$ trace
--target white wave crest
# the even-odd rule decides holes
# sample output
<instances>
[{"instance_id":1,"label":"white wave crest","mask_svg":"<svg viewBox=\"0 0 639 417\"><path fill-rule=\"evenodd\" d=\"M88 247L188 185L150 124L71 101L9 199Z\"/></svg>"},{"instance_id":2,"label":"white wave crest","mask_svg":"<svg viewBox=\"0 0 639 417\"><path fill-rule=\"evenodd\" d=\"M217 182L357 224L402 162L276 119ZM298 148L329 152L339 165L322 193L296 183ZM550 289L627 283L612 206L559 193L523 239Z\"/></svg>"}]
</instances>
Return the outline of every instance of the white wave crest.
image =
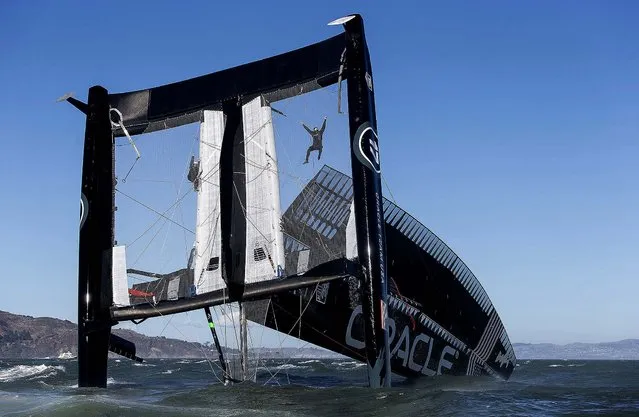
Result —
<instances>
[{"instance_id":1,"label":"white wave crest","mask_svg":"<svg viewBox=\"0 0 639 417\"><path fill-rule=\"evenodd\" d=\"M292 364L283 364L278 366L274 369L280 370L295 369L306 369L310 367L306 366L300 366Z\"/></svg>"},{"instance_id":2,"label":"white wave crest","mask_svg":"<svg viewBox=\"0 0 639 417\"><path fill-rule=\"evenodd\" d=\"M108 377L107 380L107 386L114 385L130 385L134 384L133 382L116 380L112 377ZM73 387L77 388L77 384Z\"/></svg>"},{"instance_id":3,"label":"white wave crest","mask_svg":"<svg viewBox=\"0 0 639 417\"><path fill-rule=\"evenodd\" d=\"M308 360L299 362L298 364L307 364L316 363L320 363L320 360L314 359L316 360Z\"/></svg>"},{"instance_id":4,"label":"white wave crest","mask_svg":"<svg viewBox=\"0 0 639 417\"><path fill-rule=\"evenodd\" d=\"M0 370L0 382L11 382L23 378L38 379L47 378L58 373L57 371L66 372L65 367L60 365L56 366L50 366L42 364L40 365L19 365L6 369Z\"/></svg>"},{"instance_id":5,"label":"white wave crest","mask_svg":"<svg viewBox=\"0 0 639 417\"><path fill-rule=\"evenodd\" d=\"M136 362L132 365L138 367L154 367L157 365L149 363L146 362L142 363Z\"/></svg>"},{"instance_id":6,"label":"white wave crest","mask_svg":"<svg viewBox=\"0 0 639 417\"><path fill-rule=\"evenodd\" d=\"M334 361L336 362L332 362L331 365L335 365L337 366L344 367L348 366L357 367L361 365L365 365L363 363L356 361Z\"/></svg>"}]
</instances>

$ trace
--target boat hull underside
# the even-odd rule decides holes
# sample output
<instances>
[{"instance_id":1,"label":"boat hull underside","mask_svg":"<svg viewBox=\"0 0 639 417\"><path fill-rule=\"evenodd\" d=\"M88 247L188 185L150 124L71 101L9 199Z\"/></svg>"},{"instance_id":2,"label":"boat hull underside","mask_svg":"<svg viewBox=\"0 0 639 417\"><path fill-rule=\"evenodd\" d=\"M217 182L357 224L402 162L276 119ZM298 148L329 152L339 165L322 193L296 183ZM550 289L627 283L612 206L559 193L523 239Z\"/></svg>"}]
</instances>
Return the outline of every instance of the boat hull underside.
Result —
<instances>
[{"instance_id":1,"label":"boat hull underside","mask_svg":"<svg viewBox=\"0 0 639 417\"><path fill-rule=\"evenodd\" d=\"M289 335L363 362L365 363L364 330L358 280L352 277L301 290L296 290L274 296L266 300L246 303L247 319ZM504 354L507 350L498 337L494 339L494 346L482 349L487 360L482 360L476 352L432 321L409 300L390 294L387 324L389 331L392 372L405 377L417 377L443 374L460 375L491 375L505 379L509 378L514 368L514 360L504 360Z\"/></svg>"}]
</instances>

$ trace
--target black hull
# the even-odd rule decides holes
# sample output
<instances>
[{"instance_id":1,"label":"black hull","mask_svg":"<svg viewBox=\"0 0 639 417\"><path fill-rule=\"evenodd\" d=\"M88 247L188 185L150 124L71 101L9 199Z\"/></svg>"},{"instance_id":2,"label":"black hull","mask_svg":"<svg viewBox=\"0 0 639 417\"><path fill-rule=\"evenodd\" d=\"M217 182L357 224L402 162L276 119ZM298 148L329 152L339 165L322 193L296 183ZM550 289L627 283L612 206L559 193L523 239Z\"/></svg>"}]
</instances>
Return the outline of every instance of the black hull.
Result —
<instances>
[{"instance_id":1,"label":"black hull","mask_svg":"<svg viewBox=\"0 0 639 417\"><path fill-rule=\"evenodd\" d=\"M272 297L268 300L247 303L247 319L362 362L366 362L364 326L358 280L352 278L321 284L313 288L292 291ZM388 323L392 372L405 377L418 377L444 374L455 375L490 375L505 379L509 378L514 368L514 361L502 359L510 347L504 346L498 338L492 347L488 347L485 361L472 349L431 320L410 302L392 293L389 298Z\"/></svg>"},{"instance_id":2,"label":"black hull","mask_svg":"<svg viewBox=\"0 0 639 417\"><path fill-rule=\"evenodd\" d=\"M403 376L431 375L444 373L458 375L476 375L489 374L507 379L513 371L516 359L509 338L493 305L477 279L463 262L445 243L419 222L392 202L383 199L389 295L387 302L389 318L387 325L389 333L392 371ZM320 284L312 294L313 288L271 297L268 312L264 310L266 302L249 319L280 331L359 360L366 362L364 347L365 336L361 312L362 286L356 278ZM289 238L286 271L301 273L300 267L311 267L325 263L337 256L357 261L357 254L352 249L355 241L349 209L352 205L351 178L325 165L302 191L283 216L284 231ZM300 259L308 259L306 266Z\"/></svg>"}]
</instances>

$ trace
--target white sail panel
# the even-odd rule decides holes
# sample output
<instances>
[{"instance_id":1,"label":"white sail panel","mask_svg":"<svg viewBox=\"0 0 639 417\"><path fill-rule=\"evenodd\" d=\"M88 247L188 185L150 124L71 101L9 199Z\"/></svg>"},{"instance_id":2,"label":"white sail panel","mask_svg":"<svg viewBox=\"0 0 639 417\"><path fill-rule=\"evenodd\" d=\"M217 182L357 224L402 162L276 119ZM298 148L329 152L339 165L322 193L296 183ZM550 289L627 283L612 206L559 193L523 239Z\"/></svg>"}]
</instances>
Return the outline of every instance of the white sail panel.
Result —
<instances>
[{"instance_id":1,"label":"white sail panel","mask_svg":"<svg viewBox=\"0 0 639 417\"><path fill-rule=\"evenodd\" d=\"M222 111L204 111L204 121L200 124L199 165L199 170L195 184L197 192L197 207L194 279L197 295L223 288L225 284L221 276L221 246L219 165L222 141L224 133L225 119Z\"/></svg>"},{"instance_id":2,"label":"white sail panel","mask_svg":"<svg viewBox=\"0 0 639 417\"><path fill-rule=\"evenodd\" d=\"M130 301L128 291L128 281L126 269L127 269L126 258L126 253L125 246L113 246L112 255L112 286L113 304L117 306L130 306Z\"/></svg>"},{"instance_id":3,"label":"white sail panel","mask_svg":"<svg viewBox=\"0 0 639 417\"><path fill-rule=\"evenodd\" d=\"M270 106L264 104L261 97L257 97L243 106L244 143L245 149L246 183L246 252L245 283L251 283L272 279L282 272L284 265L284 256L283 237L280 224L281 215L280 204L278 169L272 120L272 112Z\"/></svg>"},{"instance_id":4,"label":"white sail panel","mask_svg":"<svg viewBox=\"0 0 639 417\"><path fill-rule=\"evenodd\" d=\"M353 259L358 257L358 252L356 230L355 215L354 208L354 204L352 201L350 204L350 212L347 223L346 230L346 259Z\"/></svg>"}]
</instances>

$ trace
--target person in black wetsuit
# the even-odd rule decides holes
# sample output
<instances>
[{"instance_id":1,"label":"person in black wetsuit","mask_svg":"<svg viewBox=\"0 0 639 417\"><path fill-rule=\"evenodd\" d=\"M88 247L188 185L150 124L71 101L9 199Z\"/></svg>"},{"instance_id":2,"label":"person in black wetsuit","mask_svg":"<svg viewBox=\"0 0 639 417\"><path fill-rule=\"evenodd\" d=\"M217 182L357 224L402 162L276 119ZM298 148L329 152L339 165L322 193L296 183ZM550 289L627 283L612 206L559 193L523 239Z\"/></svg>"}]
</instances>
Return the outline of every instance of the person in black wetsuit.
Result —
<instances>
[{"instance_id":1,"label":"person in black wetsuit","mask_svg":"<svg viewBox=\"0 0 639 417\"><path fill-rule=\"evenodd\" d=\"M312 130L308 127L302 122L302 125L311 136L312 138L312 143L309 147L306 154L306 158L304 164L307 164L311 152L317 149L318 153L318 161L320 158L322 153L323 145L323 135L326 125L327 117L324 117L323 125L319 129L316 127L312 129Z\"/></svg>"}]
</instances>

